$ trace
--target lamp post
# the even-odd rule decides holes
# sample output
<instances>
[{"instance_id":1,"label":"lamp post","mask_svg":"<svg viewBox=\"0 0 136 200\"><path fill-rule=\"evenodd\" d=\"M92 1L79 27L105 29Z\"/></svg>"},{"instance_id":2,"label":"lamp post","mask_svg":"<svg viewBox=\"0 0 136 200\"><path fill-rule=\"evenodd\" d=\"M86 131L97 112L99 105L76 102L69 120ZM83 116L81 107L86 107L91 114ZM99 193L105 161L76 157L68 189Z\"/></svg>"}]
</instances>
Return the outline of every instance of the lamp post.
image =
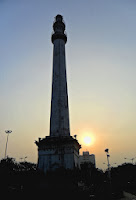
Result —
<instances>
[{"instance_id":1,"label":"lamp post","mask_svg":"<svg viewBox=\"0 0 136 200\"><path fill-rule=\"evenodd\" d=\"M125 160L128 159L126 160L131 160L133 165L133 162L136 157L135 157L130 159L128 158L124 158Z\"/></svg>"},{"instance_id":2,"label":"lamp post","mask_svg":"<svg viewBox=\"0 0 136 200\"><path fill-rule=\"evenodd\" d=\"M5 160L7 155L7 150L8 140L9 134L12 133L12 130L6 130L5 133L7 134L7 138L5 150Z\"/></svg>"},{"instance_id":3,"label":"lamp post","mask_svg":"<svg viewBox=\"0 0 136 200\"><path fill-rule=\"evenodd\" d=\"M28 157L26 155L25 157L21 157L20 159L22 163L23 158L25 163L26 161L26 160Z\"/></svg>"},{"instance_id":4,"label":"lamp post","mask_svg":"<svg viewBox=\"0 0 136 200\"><path fill-rule=\"evenodd\" d=\"M21 158L20 157L21 163L23 158L22 157Z\"/></svg>"},{"instance_id":5,"label":"lamp post","mask_svg":"<svg viewBox=\"0 0 136 200\"><path fill-rule=\"evenodd\" d=\"M108 148L106 149L105 150L107 158L107 162L108 170L108 177L111 184L111 177L110 168L109 157L110 157L109 153L109 149Z\"/></svg>"},{"instance_id":6,"label":"lamp post","mask_svg":"<svg viewBox=\"0 0 136 200\"><path fill-rule=\"evenodd\" d=\"M24 157L24 162L26 162L26 160L27 156Z\"/></svg>"},{"instance_id":7,"label":"lamp post","mask_svg":"<svg viewBox=\"0 0 136 200\"><path fill-rule=\"evenodd\" d=\"M117 165L117 163L112 163L111 165L110 163L110 168L114 166L112 165ZM108 166L106 163L102 163L104 164Z\"/></svg>"}]
</instances>

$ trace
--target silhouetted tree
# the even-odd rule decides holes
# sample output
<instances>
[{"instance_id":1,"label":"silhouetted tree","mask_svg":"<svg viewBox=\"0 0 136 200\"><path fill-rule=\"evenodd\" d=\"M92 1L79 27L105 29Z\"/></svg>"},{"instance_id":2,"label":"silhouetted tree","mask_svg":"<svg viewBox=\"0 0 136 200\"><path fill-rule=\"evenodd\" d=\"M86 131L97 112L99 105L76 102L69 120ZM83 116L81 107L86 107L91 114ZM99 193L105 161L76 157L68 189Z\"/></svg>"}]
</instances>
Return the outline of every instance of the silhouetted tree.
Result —
<instances>
[{"instance_id":1,"label":"silhouetted tree","mask_svg":"<svg viewBox=\"0 0 136 200\"><path fill-rule=\"evenodd\" d=\"M134 193L136 194L136 165L134 165L129 163L125 163L115 168L112 168L111 171L112 180L112 184L114 188L119 188L119 189Z\"/></svg>"}]
</instances>

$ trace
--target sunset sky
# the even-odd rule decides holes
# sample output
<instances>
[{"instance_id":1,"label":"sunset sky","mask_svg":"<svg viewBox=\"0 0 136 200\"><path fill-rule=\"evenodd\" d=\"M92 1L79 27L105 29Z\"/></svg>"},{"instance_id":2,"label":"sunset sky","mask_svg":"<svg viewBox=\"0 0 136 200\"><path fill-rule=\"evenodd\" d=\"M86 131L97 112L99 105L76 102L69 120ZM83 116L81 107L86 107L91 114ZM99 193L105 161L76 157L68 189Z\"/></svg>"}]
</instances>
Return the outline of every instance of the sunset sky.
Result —
<instances>
[{"instance_id":1,"label":"sunset sky","mask_svg":"<svg viewBox=\"0 0 136 200\"><path fill-rule=\"evenodd\" d=\"M6 135L5 130L11 130L13 131L9 137L8 150L8 155L15 158L19 161L21 157L28 156L27 160L31 162L37 162L37 148L34 142L38 137L42 138L49 135L52 70L53 46L51 42L51 36L54 17L58 14L63 15L66 26L68 41L66 45L66 57L68 88L70 116L70 127L72 136L76 134L79 142L82 146L80 153L86 150L96 155L96 166L105 170L106 156L104 150L110 148L110 163L123 164L125 156L130 159L136 157L136 0L30 0L0 0L0 103L0 160L4 157L6 141ZM84 140L86 136L92 138L92 143L85 145Z\"/></svg>"}]
</instances>

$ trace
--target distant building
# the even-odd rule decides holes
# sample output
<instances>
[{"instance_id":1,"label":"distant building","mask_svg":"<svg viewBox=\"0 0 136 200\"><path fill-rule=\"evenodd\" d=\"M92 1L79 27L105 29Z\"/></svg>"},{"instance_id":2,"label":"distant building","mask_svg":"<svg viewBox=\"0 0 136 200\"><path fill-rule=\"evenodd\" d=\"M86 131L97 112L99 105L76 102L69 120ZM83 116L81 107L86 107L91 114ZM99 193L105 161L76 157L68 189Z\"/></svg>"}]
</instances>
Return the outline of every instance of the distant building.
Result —
<instances>
[{"instance_id":1,"label":"distant building","mask_svg":"<svg viewBox=\"0 0 136 200\"><path fill-rule=\"evenodd\" d=\"M89 152L87 151L82 153L84 154L82 155L80 155L79 160L80 166L86 163L89 164L95 165L93 166L96 167L95 160L95 155L93 154L89 154Z\"/></svg>"}]
</instances>

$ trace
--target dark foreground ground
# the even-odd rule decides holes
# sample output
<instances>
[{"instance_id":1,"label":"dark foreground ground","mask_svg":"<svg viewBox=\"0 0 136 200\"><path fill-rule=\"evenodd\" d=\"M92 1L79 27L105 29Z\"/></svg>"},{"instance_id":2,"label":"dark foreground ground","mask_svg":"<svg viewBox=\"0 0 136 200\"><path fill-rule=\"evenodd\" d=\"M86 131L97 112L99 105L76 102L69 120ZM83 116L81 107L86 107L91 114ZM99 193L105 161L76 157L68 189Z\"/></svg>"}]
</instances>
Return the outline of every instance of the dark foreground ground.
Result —
<instances>
[{"instance_id":1,"label":"dark foreground ground","mask_svg":"<svg viewBox=\"0 0 136 200\"><path fill-rule=\"evenodd\" d=\"M5 184L2 184L1 187L2 191L1 195L5 195L3 196L7 198L19 199L20 197L26 199L40 199L54 200L57 199L61 200L61 199L65 200L69 199L84 200L92 200L94 199L99 200L103 200L118 199L122 197L123 197L123 195L122 191L116 191L116 194L112 194L111 188L108 182L101 183L96 187L98 188L94 188L94 186L90 187L86 186L83 182L78 183L74 181L73 177L69 174L61 173L55 173L57 172L44 176L43 174L36 176L31 176L36 178L32 180L32 179L22 181L21 181L19 185L16 181L13 185L14 180L12 178L12 182L10 184L5 182ZM14 177L15 179L20 177Z\"/></svg>"},{"instance_id":2,"label":"dark foreground ground","mask_svg":"<svg viewBox=\"0 0 136 200\"><path fill-rule=\"evenodd\" d=\"M71 171L69 170L60 169L53 172L48 172L45 176L42 172L38 171L36 165L32 163L24 162L18 163L12 158L8 158L0 161L0 191L1 197L8 198L18 199L22 198L27 199L44 199L50 200L61 199L65 200L69 199L84 200L94 200L92 199L101 200L109 200L116 199L118 200L123 199L123 195L124 191L132 194L136 195L136 165L129 164L125 164L111 170L111 185L107 176L107 172L104 172L91 166L84 165L81 170L76 169Z\"/></svg>"}]
</instances>

